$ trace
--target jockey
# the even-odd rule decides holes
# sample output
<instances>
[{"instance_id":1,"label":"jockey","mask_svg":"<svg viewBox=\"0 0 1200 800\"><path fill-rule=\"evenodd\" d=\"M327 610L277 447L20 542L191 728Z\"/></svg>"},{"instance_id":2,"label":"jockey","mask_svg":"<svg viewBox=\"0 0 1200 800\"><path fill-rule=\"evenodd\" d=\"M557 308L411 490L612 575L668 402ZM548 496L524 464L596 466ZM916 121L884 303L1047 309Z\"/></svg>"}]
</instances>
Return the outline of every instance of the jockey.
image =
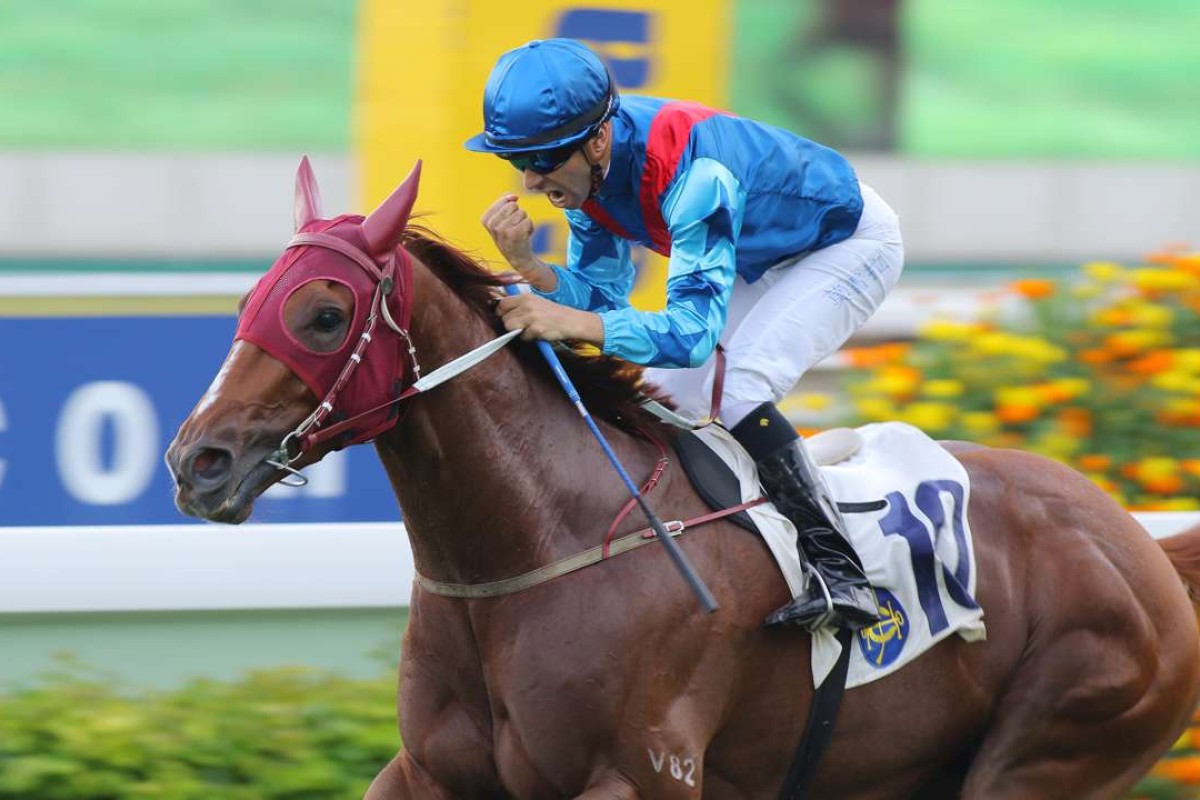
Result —
<instances>
[{"instance_id":1,"label":"jockey","mask_svg":"<svg viewBox=\"0 0 1200 800\"><path fill-rule=\"evenodd\" d=\"M777 508L797 525L800 557L811 577L804 593L766 618L769 625L812 629L831 624L858 630L880 619L875 596L846 534L844 522L801 438L775 405L810 367L836 350L878 309L902 270L903 248L896 214L873 190L859 181L847 160L835 151L787 131L688 102L619 94L608 70L596 54L574 39L535 40L500 56L484 91L484 131L465 142L468 150L497 154L521 172L525 189L542 193L567 216L570 232L566 267L545 264L531 251L532 222L513 194L502 195L481 218L505 259L531 284L532 292L500 299L498 309L507 330L522 328L529 339L590 341L607 354L648 366L647 377L671 395L684 413L702 417L713 379L716 344L721 343L728 359L720 419L756 461L762 486ZM627 301L635 276L630 244L643 244L669 258L666 307L660 312L637 311Z\"/></svg>"}]
</instances>

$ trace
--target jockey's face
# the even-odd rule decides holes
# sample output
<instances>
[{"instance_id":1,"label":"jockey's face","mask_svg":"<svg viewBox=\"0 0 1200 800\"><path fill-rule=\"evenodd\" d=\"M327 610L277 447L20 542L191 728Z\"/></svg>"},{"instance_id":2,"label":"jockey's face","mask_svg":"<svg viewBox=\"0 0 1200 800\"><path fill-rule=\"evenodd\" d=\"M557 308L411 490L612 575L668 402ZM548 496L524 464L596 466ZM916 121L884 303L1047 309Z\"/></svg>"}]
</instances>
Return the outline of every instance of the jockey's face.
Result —
<instances>
[{"instance_id":1,"label":"jockey's face","mask_svg":"<svg viewBox=\"0 0 1200 800\"><path fill-rule=\"evenodd\" d=\"M610 159L611 131L611 122L606 122L600 129L566 160L560 168L546 174L540 174L530 169L523 170L523 185L527 191L544 193L554 207L566 209L580 209L591 192L591 164L598 164L605 170Z\"/></svg>"}]
</instances>

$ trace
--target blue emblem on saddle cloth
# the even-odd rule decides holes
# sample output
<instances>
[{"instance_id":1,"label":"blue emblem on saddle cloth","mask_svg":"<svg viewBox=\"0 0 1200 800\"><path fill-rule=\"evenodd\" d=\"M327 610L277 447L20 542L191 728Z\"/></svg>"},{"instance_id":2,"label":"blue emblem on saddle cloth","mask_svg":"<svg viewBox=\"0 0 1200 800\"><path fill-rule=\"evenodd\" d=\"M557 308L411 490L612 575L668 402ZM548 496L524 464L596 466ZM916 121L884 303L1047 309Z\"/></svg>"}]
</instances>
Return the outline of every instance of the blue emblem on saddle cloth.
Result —
<instances>
[{"instance_id":1,"label":"blue emblem on saddle cloth","mask_svg":"<svg viewBox=\"0 0 1200 800\"><path fill-rule=\"evenodd\" d=\"M886 589L878 588L875 592L883 620L872 626L859 631L857 635L859 648L867 664L877 668L883 668L891 665L899 656L909 638L909 622L907 613L897 597Z\"/></svg>"}]
</instances>

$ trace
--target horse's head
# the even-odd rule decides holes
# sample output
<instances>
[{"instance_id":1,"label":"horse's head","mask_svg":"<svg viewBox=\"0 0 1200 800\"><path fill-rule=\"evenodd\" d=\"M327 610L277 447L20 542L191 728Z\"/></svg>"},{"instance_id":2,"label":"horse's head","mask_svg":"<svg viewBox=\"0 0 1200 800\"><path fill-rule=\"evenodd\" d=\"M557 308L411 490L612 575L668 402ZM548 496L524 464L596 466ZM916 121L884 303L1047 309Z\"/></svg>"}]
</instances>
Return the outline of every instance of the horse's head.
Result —
<instances>
[{"instance_id":1,"label":"horse's head","mask_svg":"<svg viewBox=\"0 0 1200 800\"><path fill-rule=\"evenodd\" d=\"M249 516L254 501L267 487L335 449L370 439L396 423L395 397L419 372L408 331L411 312L412 257L399 245L417 193L420 165L370 216L320 219L318 187L306 157L297 172L294 217L296 233L278 260L241 302L235 340L212 384L180 428L165 457L177 485L176 503L183 512L214 521L241 523Z\"/></svg>"}]
</instances>

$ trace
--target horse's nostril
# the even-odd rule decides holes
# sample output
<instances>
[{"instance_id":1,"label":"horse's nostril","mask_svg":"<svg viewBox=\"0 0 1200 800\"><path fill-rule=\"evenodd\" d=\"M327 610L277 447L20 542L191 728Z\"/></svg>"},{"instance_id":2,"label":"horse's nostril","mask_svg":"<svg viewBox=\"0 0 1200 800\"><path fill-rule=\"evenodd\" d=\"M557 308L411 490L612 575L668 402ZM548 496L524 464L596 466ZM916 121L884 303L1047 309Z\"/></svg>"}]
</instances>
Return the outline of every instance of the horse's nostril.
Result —
<instances>
[{"instance_id":1,"label":"horse's nostril","mask_svg":"<svg viewBox=\"0 0 1200 800\"><path fill-rule=\"evenodd\" d=\"M199 487L212 486L221 483L229 473L232 465L232 455L226 450L215 448L202 448L191 457L188 467L193 483Z\"/></svg>"}]
</instances>

